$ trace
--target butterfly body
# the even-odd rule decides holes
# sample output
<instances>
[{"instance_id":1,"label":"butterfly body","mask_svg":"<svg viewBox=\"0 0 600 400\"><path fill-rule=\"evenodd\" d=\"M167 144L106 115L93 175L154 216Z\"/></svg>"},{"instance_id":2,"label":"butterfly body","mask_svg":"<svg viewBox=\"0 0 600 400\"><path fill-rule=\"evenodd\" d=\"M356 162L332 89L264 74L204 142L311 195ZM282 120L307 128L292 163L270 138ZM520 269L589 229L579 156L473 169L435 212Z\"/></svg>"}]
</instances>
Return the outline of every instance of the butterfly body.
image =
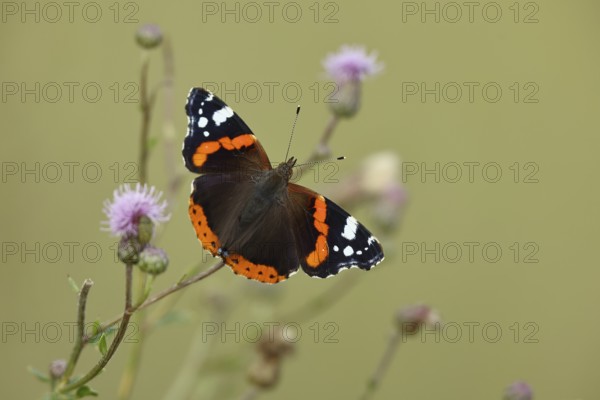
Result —
<instances>
[{"instance_id":1,"label":"butterfly body","mask_svg":"<svg viewBox=\"0 0 600 400\"><path fill-rule=\"evenodd\" d=\"M264 149L244 121L223 102L211 93L200 88L190 90L186 107L188 118L188 133L184 141L183 156L186 167L191 171L202 174L194 181L189 206L190 217L201 245L214 256L220 257L238 274L266 283L276 283L287 278L301 267L307 274L317 277L327 277L353 265L367 270L383 260L383 251L379 243L366 228L333 202L309 189L290 182L296 159L292 158L273 168Z\"/></svg>"}]
</instances>

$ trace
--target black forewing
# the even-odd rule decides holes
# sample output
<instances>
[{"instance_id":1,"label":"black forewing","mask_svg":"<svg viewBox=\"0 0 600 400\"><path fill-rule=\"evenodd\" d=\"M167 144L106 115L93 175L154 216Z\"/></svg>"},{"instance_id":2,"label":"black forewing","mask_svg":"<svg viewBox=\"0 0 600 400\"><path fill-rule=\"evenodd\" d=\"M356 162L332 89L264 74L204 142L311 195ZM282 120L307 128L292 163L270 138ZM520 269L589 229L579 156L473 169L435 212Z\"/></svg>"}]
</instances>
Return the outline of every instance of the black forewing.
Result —
<instances>
[{"instance_id":1,"label":"black forewing","mask_svg":"<svg viewBox=\"0 0 600 400\"><path fill-rule=\"evenodd\" d=\"M186 167L191 171L196 173L223 172L229 172L249 169L260 170L272 168L268 157L261 145L245 122L228 106L219 98L203 88L193 88L189 93L185 107L188 118L187 136L185 138L182 153Z\"/></svg>"}]
</instances>

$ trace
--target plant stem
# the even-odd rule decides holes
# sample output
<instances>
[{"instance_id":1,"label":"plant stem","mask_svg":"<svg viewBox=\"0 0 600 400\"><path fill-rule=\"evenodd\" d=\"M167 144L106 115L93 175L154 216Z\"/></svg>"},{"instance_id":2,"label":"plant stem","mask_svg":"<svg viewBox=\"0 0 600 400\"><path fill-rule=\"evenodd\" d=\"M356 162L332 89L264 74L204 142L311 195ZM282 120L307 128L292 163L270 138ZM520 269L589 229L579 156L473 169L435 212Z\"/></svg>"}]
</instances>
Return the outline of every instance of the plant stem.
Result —
<instances>
[{"instance_id":1,"label":"plant stem","mask_svg":"<svg viewBox=\"0 0 600 400\"><path fill-rule=\"evenodd\" d=\"M143 347L143 343L145 336L142 327L145 324L146 316L145 312L141 311L134 314L134 322L139 329L136 334L135 339L131 346L126 366L123 372L117 394L119 400L130 399L139 368L141 357L141 351ZM132 308L136 308L147 299L149 293L149 289L152 285L154 278L153 274L149 276L147 274L136 268L136 279L138 283L136 292L136 301Z\"/></svg>"},{"instance_id":2,"label":"plant stem","mask_svg":"<svg viewBox=\"0 0 600 400\"><path fill-rule=\"evenodd\" d=\"M163 134L165 157L165 164L168 182L166 192L168 204L172 206L174 203L175 196L182 182L182 176L177 168L178 164L174 158L175 150L175 144L176 130L174 122L174 60L172 47L170 39L166 36L162 46L163 52L164 74L164 82L163 86L164 92L164 113Z\"/></svg>"},{"instance_id":3,"label":"plant stem","mask_svg":"<svg viewBox=\"0 0 600 400\"><path fill-rule=\"evenodd\" d=\"M364 392L360 400L369 400L375 392L377 390L384 375L389 368L392 360L398 348L402 336L401 331L396 329L391 335L386 349L377 368L370 379Z\"/></svg>"},{"instance_id":4,"label":"plant stem","mask_svg":"<svg viewBox=\"0 0 600 400\"><path fill-rule=\"evenodd\" d=\"M125 306L121 323L107 352L93 368L83 377L70 384L62 387L59 391L61 393L67 393L84 385L98 375L112 358L123 339L127 330L129 321L133 312L132 305L132 288L133 264L127 264L125 268L126 274L125 297Z\"/></svg>"},{"instance_id":5,"label":"plant stem","mask_svg":"<svg viewBox=\"0 0 600 400\"><path fill-rule=\"evenodd\" d=\"M150 126L151 112L151 103L148 97L148 84L149 54L147 50L144 50L142 54L142 65L140 77L140 104L142 116L140 139L139 173L139 180L142 184L146 183L147 178L148 148L148 142Z\"/></svg>"},{"instance_id":6,"label":"plant stem","mask_svg":"<svg viewBox=\"0 0 600 400\"><path fill-rule=\"evenodd\" d=\"M243 400L253 400L257 397L259 392L257 388L255 387L250 387L244 392L241 398Z\"/></svg>"},{"instance_id":7,"label":"plant stem","mask_svg":"<svg viewBox=\"0 0 600 400\"><path fill-rule=\"evenodd\" d=\"M137 326L141 328L139 328L134 342L131 347L127 364L121 378L117 396L118 400L125 400L130 398L133 390L134 385L139 369L141 358L142 350L144 343L145 335L144 331L141 327L143 326L145 319L145 313L141 311L135 314Z\"/></svg>"},{"instance_id":8,"label":"plant stem","mask_svg":"<svg viewBox=\"0 0 600 400\"><path fill-rule=\"evenodd\" d=\"M308 162L317 161L329 155L329 143L333 135L333 133L339 122L340 118L336 115L332 114L329 121L317 146L311 157L309 158Z\"/></svg>"},{"instance_id":9,"label":"plant stem","mask_svg":"<svg viewBox=\"0 0 600 400\"><path fill-rule=\"evenodd\" d=\"M340 120L340 118L334 114L332 114L327 124L320 140L315 149L311 155L302 165L297 167L299 171L299 177L302 177L304 175L305 171L317 164L318 162L322 161L330 155L330 151L328 145L329 142L337 125Z\"/></svg>"},{"instance_id":10,"label":"plant stem","mask_svg":"<svg viewBox=\"0 0 600 400\"><path fill-rule=\"evenodd\" d=\"M175 284L143 302L143 303L136 307L132 308L132 312L144 309L162 299L184 288L209 276L220 269L225 265L221 259L219 262L189 279L183 280ZM86 336L83 343L87 343L94 336L105 331L105 330L114 325L123 319L126 313L123 313L108 322L103 323L98 329L93 336Z\"/></svg>"},{"instance_id":11,"label":"plant stem","mask_svg":"<svg viewBox=\"0 0 600 400\"><path fill-rule=\"evenodd\" d=\"M61 379L61 383L66 383L72 374L78 361L84 346L85 326L85 313L87 302L87 298L90 290L94 282L86 278L84 282L79 294L78 307L77 330L77 335L75 339L75 344L64 373Z\"/></svg>"}]
</instances>

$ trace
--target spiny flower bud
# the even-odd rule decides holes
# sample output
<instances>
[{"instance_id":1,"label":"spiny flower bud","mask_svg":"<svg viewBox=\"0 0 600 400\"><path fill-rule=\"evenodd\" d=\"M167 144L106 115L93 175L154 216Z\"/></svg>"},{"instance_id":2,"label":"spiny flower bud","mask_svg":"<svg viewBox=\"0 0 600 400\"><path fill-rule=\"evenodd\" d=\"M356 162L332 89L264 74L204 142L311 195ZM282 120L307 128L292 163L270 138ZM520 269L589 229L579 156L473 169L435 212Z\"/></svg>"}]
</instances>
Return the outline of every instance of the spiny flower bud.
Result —
<instances>
[{"instance_id":1,"label":"spiny flower bud","mask_svg":"<svg viewBox=\"0 0 600 400\"><path fill-rule=\"evenodd\" d=\"M286 338L284 333L281 329L277 328L267 334L263 335L258 344L258 350L264 358L280 358L291 353L293 350L293 342Z\"/></svg>"},{"instance_id":2,"label":"spiny flower bud","mask_svg":"<svg viewBox=\"0 0 600 400\"><path fill-rule=\"evenodd\" d=\"M139 260L137 264L142 271L151 275L158 275L166 271L167 267L169 263L168 257L165 251L159 248L151 246L146 246L142 252L140 253Z\"/></svg>"},{"instance_id":3,"label":"spiny flower bud","mask_svg":"<svg viewBox=\"0 0 600 400\"><path fill-rule=\"evenodd\" d=\"M349 118L355 115L360 110L361 96L361 82L358 80L351 80L337 84L336 92L332 96L332 100L329 104L331 110L336 116L344 118Z\"/></svg>"},{"instance_id":4,"label":"spiny flower bud","mask_svg":"<svg viewBox=\"0 0 600 400\"><path fill-rule=\"evenodd\" d=\"M531 388L526 382L518 381L513 383L513 384L506 388L504 396L504 400L533 400L533 393Z\"/></svg>"},{"instance_id":5,"label":"spiny flower bud","mask_svg":"<svg viewBox=\"0 0 600 400\"><path fill-rule=\"evenodd\" d=\"M151 49L156 47L160 45L163 39L163 35L158 25L152 24L145 24L137 30L135 37L137 42L142 48L147 49Z\"/></svg>"},{"instance_id":6,"label":"spiny flower bud","mask_svg":"<svg viewBox=\"0 0 600 400\"><path fill-rule=\"evenodd\" d=\"M65 371L67 366L67 362L63 359L60 359L52 361L49 367L49 374L51 378L55 380L61 378Z\"/></svg>"},{"instance_id":7,"label":"spiny flower bud","mask_svg":"<svg viewBox=\"0 0 600 400\"><path fill-rule=\"evenodd\" d=\"M289 354L293 351L293 343L285 337L285 335L281 328L276 327L275 329L265 332L257 344L258 356L257 360L253 363L248 371L248 379L256 386L265 389L274 387L277 383L279 379L283 357Z\"/></svg>"},{"instance_id":8,"label":"spiny flower bud","mask_svg":"<svg viewBox=\"0 0 600 400\"><path fill-rule=\"evenodd\" d=\"M278 382L280 374L281 364L279 359L267 359L263 357L259 357L251 366L248 371L248 378L251 383L260 388L265 389L274 387Z\"/></svg>"},{"instance_id":9,"label":"spiny flower bud","mask_svg":"<svg viewBox=\"0 0 600 400\"><path fill-rule=\"evenodd\" d=\"M139 256L142 246L136 237L132 235L127 235L122 237L119 243L118 250L118 257L120 261L126 264L136 264L139 260Z\"/></svg>"}]
</instances>

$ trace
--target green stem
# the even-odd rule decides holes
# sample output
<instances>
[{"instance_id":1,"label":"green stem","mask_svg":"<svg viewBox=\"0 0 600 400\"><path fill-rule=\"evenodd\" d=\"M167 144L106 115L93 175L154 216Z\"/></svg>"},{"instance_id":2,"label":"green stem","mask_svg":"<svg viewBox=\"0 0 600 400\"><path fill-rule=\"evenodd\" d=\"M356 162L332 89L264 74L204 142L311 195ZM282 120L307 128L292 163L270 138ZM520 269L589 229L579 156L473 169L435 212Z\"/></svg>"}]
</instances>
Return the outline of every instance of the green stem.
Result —
<instances>
[{"instance_id":1,"label":"green stem","mask_svg":"<svg viewBox=\"0 0 600 400\"><path fill-rule=\"evenodd\" d=\"M171 400L182 400L190 398L191 392L194 384L197 384L199 373L208 357L209 351L218 336L218 335L211 336L211 341L207 343L203 334L204 326L201 324L197 329L196 333L192 336L193 342L188 351L188 355L183 363L177 374L175 379L164 398Z\"/></svg>"},{"instance_id":2,"label":"green stem","mask_svg":"<svg viewBox=\"0 0 600 400\"><path fill-rule=\"evenodd\" d=\"M383 355L377 368L370 379L364 392L360 399L363 400L367 400L371 398L380 385L381 380L388 369L401 341L402 334L400 330L395 330L390 337L387 348Z\"/></svg>"},{"instance_id":3,"label":"green stem","mask_svg":"<svg viewBox=\"0 0 600 400\"><path fill-rule=\"evenodd\" d=\"M255 399L258 395L259 391L256 387L249 387L243 394L241 398L243 400L251 400Z\"/></svg>"},{"instance_id":4,"label":"green stem","mask_svg":"<svg viewBox=\"0 0 600 400\"><path fill-rule=\"evenodd\" d=\"M121 323L107 352L93 368L83 377L70 384L62 387L59 391L61 393L68 393L84 385L98 375L104 368L110 360L123 340L133 311L132 308L132 288L133 264L126 264L126 275L125 306Z\"/></svg>"},{"instance_id":5,"label":"green stem","mask_svg":"<svg viewBox=\"0 0 600 400\"><path fill-rule=\"evenodd\" d=\"M338 124L340 120L339 116L332 114L329 121L317 146L317 147L310 158L308 162L320 160L329 155L329 143Z\"/></svg>"},{"instance_id":6,"label":"green stem","mask_svg":"<svg viewBox=\"0 0 600 400\"><path fill-rule=\"evenodd\" d=\"M88 295L93 283L91 280L87 279L84 282L79 294L78 307L77 330L77 335L75 339L75 343L64 373L61 379L61 383L65 384L68 381L72 374L78 361L84 346L84 342L83 339L85 335L85 313Z\"/></svg>"},{"instance_id":7,"label":"green stem","mask_svg":"<svg viewBox=\"0 0 600 400\"><path fill-rule=\"evenodd\" d=\"M141 126L140 141L139 172L139 180L141 184L146 183L147 178L148 148L148 143L150 126L151 112L151 103L148 97L148 84L149 54L147 50L144 50L142 54L142 65L140 77L140 104L142 116Z\"/></svg>"},{"instance_id":8,"label":"green stem","mask_svg":"<svg viewBox=\"0 0 600 400\"><path fill-rule=\"evenodd\" d=\"M144 330L140 328L137 333L134 342L131 347L127 364L121 378L121 381L119 386L117 399L122 400L126 400L130 398L133 391L133 388L138 374L141 360L142 349L144 344L145 336ZM136 323L138 327L142 327L146 318L145 311L141 311L135 315L136 319Z\"/></svg>"},{"instance_id":9,"label":"green stem","mask_svg":"<svg viewBox=\"0 0 600 400\"><path fill-rule=\"evenodd\" d=\"M175 196L183 180L181 172L177 169L178 163L174 156L176 153L175 149L176 129L174 121L175 90L174 85L174 62L173 51L170 39L166 36L162 46L163 52L164 74L164 114L163 133L165 157L165 165L168 178L167 188L166 192L168 204L172 206L175 202Z\"/></svg>"},{"instance_id":10,"label":"green stem","mask_svg":"<svg viewBox=\"0 0 600 400\"><path fill-rule=\"evenodd\" d=\"M141 351L143 347L143 343L145 338L144 331L141 327L145 325L146 315L144 311L138 311L134 317L135 323L139 328L135 337L135 341L130 348L130 351L127 363L121 378L117 396L119 400L126 400L130 398L132 393L134 384L138 373L141 359ZM135 310L147 299L154 280L154 275L149 275L136 268L137 274L137 299L133 307Z\"/></svg>"}]
</instances>

